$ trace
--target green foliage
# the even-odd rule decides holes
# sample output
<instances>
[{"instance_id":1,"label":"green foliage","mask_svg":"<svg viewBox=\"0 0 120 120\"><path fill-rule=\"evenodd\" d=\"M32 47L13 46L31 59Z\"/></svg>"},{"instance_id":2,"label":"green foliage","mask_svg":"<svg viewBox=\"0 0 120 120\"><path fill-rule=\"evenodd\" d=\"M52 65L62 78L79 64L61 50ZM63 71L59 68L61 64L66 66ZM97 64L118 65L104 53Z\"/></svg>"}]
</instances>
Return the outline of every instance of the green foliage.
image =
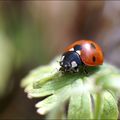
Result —
<instances>
[{"instance_id":1,"label":"green foliage","mask_svg":"<svg viewBox=\"0 0 120 120\"><path fill-rule=\"evenodd\" d=\"M47 117L47 118L62 119L68 118L69 119L111 119L111 118L116 120L118 117L117 98L119 93L120 87L120 77L119 70L113 66L106 63L100 66L96 67L87 67L88 74L85 73L81 67L79 73L63 73L59 71L59 63L56 61L59 61L59 57L47 65L43 66L41 66L32 71L22 80L21 85L24 89L25 87L25 92L27 93L29 98L36 98L47 97L41 101L40 101L35 105L39 114L43 114L49 113Z\"/></svg>"},{"instance_id":2,"label":"green foliage","mask_svg":"<svg viewBox=\"0 0 120 120\"><path fill-rule=\"evenodd\" d=\"M8 88L7 85L8 85L10 76L11 76L14 65L13 63L14 63L15 54L13 45L12 45L2 32L0 32L0 99L6 95L11 91L12 85L12 81L11 83Z\"/></svg>"}]
</instances>

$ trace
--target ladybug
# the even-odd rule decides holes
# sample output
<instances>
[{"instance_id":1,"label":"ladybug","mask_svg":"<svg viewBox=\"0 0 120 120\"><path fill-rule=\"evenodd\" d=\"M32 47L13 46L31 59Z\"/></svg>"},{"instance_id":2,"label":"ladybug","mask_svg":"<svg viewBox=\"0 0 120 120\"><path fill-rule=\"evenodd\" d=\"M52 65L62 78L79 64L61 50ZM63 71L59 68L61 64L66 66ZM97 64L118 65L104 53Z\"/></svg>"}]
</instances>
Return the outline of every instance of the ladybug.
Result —
<instances>
[{"instance_id":1,"label":"ladybug","mask_svg":"<svg viewBox=\"0 0 120 120\"><path fill-rule=\"evenodd\" d=\"M65 51L62 56L60 62L60 66L61 66L60 70L66 72L79 72L79 71L80 66L97 66L103 64L103 54L101 49L99 45L93 41L91 40L80 40L78 41L77 41L72 44L65 49Z\"/></svg>"}]
</instances>

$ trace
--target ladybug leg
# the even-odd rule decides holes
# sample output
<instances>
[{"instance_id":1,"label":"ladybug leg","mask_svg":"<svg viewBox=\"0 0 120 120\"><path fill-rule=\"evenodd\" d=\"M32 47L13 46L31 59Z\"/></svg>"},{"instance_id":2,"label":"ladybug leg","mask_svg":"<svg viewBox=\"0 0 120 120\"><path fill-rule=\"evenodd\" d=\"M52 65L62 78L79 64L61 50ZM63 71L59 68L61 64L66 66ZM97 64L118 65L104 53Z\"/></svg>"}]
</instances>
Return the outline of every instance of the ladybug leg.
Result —
<instances>
[{"instance_id":1,"label":"ladybug leg","mask_svg":"<svg viewBox=\"0 0 120 120\"><path fill-rule=\"evenodd\" d=\"M73 71L71 72L76 73L76 70L74 69L71 70Z\"/></svg>"},{"instance_id":2,"label":"ladybug leg","mask_svg":"<svg viewBox=\"0 0 120 120\"><path fill-rule=\"evenodd\" d=\"M62 67L60 67L59 71L64 72L66 70Z\"/></svg>"},{"instance_id":3,"label":"ladybug leg","mask_svg":"<svg viewBox=\"0 0 120 120\"><path fill-rule=\"evenodd\" d=\"M63 71L63 68L61 67L60 66L59 71Z\"/></svg>"},{"instance_id":4,"label":"ladybug leg","mask_svg":"<svg viewBox=\"0 0 120 120\"><path fill-rule=\"evenodd\" d=\"M77 67L72 70L74 73L78 73L79 72L79 68Z\"/></svg>"},{"instance_id":5,"label":"ladybug leg","mask_svg":"<svg viewBox=\"0 0 120 120\"><path fill-rule=\"evenodd\" d=\"M87 70L87 66L85 65L84 64L83 69L84 72L87 76L89 74Z\"/></svg>"}]
</instances>

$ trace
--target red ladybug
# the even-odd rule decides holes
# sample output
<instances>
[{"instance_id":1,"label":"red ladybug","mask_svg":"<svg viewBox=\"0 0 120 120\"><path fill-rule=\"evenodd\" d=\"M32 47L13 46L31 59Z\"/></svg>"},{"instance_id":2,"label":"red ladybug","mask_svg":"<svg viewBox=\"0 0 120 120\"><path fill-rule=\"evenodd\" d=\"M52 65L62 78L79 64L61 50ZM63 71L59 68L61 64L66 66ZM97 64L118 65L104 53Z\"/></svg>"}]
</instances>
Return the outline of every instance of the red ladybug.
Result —
<instances>
[{"instance_id":1,"label":"red ladybug","mask_svg":"<svg viewBox=\"0 0 120 120\"><path fill-rule=\"evenodd\" d=\"M97 66L103 64L103 54L101 49L99 45L93 41L91 40L80 40L78 41L77 41L72 44L66 48L64 54L62 56L60 63L61 68L59 69L61 70L67 72L65 71L79 72L79 68L81 65L86 66Z\"/></svg>"}]
</instances>

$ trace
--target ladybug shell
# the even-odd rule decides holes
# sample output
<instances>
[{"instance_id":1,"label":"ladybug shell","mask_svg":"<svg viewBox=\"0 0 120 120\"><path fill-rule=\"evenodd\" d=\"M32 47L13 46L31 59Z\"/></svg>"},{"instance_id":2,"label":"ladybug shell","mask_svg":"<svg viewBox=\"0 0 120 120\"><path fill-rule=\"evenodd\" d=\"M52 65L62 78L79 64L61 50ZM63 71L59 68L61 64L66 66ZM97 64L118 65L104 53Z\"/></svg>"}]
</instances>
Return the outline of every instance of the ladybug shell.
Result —
<instances>
[{"instance_id":1,"label":"ladybug shell","mask_svg":"<svg viewBox=\"0 0 120 120\"><path fill-rule=\"evenodd\" d=\"M65 49L65 51L70 51L70 49L75 47L76 45L80 45L81 46L80 55L81 58L83 63L88 66L94 66L101 65L103 62L103 54L101 49L99 45L93 41L91 40L80 40L78 41L77 41L72 44Z\"/></svg>"}]
</instances>

